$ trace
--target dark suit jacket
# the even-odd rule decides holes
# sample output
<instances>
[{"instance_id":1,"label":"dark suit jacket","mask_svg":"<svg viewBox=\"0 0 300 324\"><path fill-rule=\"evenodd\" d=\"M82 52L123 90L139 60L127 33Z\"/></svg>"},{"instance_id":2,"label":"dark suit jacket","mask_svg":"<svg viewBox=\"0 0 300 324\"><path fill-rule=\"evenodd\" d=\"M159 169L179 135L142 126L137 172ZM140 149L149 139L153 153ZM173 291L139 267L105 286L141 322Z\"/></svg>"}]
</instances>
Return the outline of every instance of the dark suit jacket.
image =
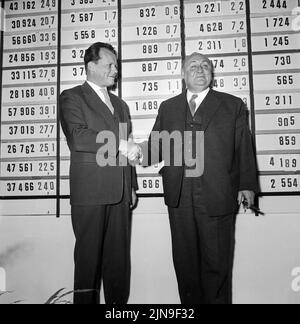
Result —
<instances>
[{"instance_id":1,"label":"dark suit jacket","mask_svg":"<svg viewBox=\"0 0 300 324\"><path fill-rule=\"evenodd\" d=\"M61 124L71 152L70 182L71 200L71 204L82 206L106 205L119 203L122 199L124 190L127 190L127 194L131 197L132 186L137 190L137 182L135 169L130 166L124 167L118 165L119 127L109 109L101 100L87 82L82 85L63 92L60 97L60 108ZM96 139L100 131L110 131L114 133L117 140L115 152L112 154L117 166L110 166L100 167L96 161L96 156L99 149L107 143L97 144ZM128 135L131 135L131 124L128 106L120 99L114 95L110 94L111 101L115 109L121 117L123 123L127 124ZM124 183L126 183L126 187L124 188Z\"/></svg>"},{"instance_id":2,"label":"dark suit jacket","mask_svg":"<svg viewBox=\"0 0 300 324\"><path fill-rule=\"evenodd\" d=\"M242 100L230 95L211 90L200 107L203 115L202 126L204 132L204 174L199 180L204 192L201 203L205 208L208 215L215 216L225 215L236 212L238 207L237 202L238 192L244 190L251 190L258 193L257 169L251 134L249 127L249 114ZM185 93L162 103L153 131L166 131L170 132L179 131L183 134L186 128L187 113L188 105ZM174 158L171 156L171 166L164 167L161 171L163 179L165 199L167 206L176 208L179 203L183 179L185 172L185 166L179 167L172 165ZM156 163L162 161L161 146L151 147L151 135L148 143L142 143L143 154L150 158L143 162L144 166L151 164L150 160Z\"/></svg>"}]
</instances>

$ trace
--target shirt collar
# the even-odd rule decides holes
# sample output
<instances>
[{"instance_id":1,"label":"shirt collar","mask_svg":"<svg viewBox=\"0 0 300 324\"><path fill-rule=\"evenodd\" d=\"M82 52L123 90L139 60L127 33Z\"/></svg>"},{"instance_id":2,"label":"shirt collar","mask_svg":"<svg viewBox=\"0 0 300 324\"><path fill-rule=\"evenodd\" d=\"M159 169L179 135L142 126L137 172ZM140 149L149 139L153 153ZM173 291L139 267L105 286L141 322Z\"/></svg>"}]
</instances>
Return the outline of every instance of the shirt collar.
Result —
<instances>
[{"instance_id":1,"label":"shirt collar","mask_svg":"<svg viewBox=\"0 0 300 324\"><path fill-rule=\"evenodd\" d=\"M107 88L103 87L99 87L99 86L92 82L87 80L87 83L91 86L94 91L98 93L100 91L107 91Z\"/></svg>"},{"instance_id":2,"label":"shirt collar","mask_svg":"<svg viewBox=\"0 0 300 324\"><path fill-rule=\"evenodd\" d=\"M199 93L192 93L188 88L187 93L187 99L189 103L190 101L191 100L193 95L198 95L198 98L196 98L200 100L202 99L203 101L209 92L210 90L210 88L207 88L207 89Z\"/></svg>"}]
</instances>

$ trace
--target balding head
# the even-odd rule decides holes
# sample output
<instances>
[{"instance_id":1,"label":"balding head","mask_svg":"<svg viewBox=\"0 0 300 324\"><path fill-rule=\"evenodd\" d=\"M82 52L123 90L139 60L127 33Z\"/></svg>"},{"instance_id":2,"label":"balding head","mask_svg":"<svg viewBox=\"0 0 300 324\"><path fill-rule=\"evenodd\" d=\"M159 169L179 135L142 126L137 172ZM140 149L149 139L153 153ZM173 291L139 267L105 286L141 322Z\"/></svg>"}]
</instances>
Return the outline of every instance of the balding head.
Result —
<instances>
[{"instance_id":1,"label":"balding head","mask_svg":"<svg viewBox=\"0 0 300 324\"><path fill-rule=\"evenodd\" d=\"M198 53L194 53L188 56L187 56L183 63L182 76L186 83L187 87L191 92L195 93L199 93L207 89L210 85L212 81L213 75L213 67L211 62L208 57L202 54Z\"/></svg>"}]
</instances>

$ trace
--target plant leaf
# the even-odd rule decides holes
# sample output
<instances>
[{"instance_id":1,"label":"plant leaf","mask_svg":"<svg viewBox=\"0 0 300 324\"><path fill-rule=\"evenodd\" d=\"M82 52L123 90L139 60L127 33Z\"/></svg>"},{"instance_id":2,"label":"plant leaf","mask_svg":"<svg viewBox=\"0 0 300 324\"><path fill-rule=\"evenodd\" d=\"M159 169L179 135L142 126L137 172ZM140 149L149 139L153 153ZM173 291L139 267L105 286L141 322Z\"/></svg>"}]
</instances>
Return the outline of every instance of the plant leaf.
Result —
<instances>
[{"instance_id":1,"label":"plant leaf","mask_svg":"<svg viewBox=\"0 0 300 324\"><path fill-rule=\"evenodd\" d=\"M64 291L66 288L61 288L63 289L58 290L55 294L50 297L45 304L48 305L53 303L53 301L57 299L60 293Z\"/></svg>"},{"instance_id":2,"label":"plant leaf","mask_svg":"<svg viewBox=\"0 0 300 324\"><path fill-rule=\"evenodd\" d=\"M59 302L56 304L61 304L72 305L72 302L65 300L63 300Z\"/></svg>"},{"instance_id":3,"label":"plant leaf","mask_svg":"<svg viewBox=\"0 0 300 324\"><path fill-rule=\"evenodd\" d=\"M60 303L61 299L74 293L83 293L94 292L95 290L88 289L86 290L82 290L70 291L65 293L60 296L57 296L53 302L53 304L55 304Z\"/></svg>"},{"instance_id":4,"label":"plant leaf","mask_svg":"<svg viewBox=\"0 0 300 324\"><path fill-rule=\"evenodd\" d=\"M9 291L5 291L7 292L0 292L0 296L3 296L7 294L11 294L13 292Z\"/></svg>"},{"instance_id":5,"label":"plant leaf","mask_svg":"<svg viewBox=\"0 0 300 324\"><path fill-rule=\"evenodd\" d=\"M54 304L58 303L61 299L74 293L74 291L69 291L65 293L60 296L58 296L53 300L53 304Z\"/></svg>"}]
</instances>

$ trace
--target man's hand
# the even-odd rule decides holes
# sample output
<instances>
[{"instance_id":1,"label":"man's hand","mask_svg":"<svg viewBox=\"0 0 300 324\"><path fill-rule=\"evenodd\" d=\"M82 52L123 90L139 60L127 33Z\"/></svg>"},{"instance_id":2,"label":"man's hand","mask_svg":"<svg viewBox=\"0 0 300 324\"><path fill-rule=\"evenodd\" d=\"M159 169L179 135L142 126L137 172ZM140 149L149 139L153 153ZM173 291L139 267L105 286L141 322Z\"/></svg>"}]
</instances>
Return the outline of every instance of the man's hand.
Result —
<instances>
[{"instance_id":1,"label":"man's hand","mask_svg":"<svg viewBox=\"0 0 300 324\"><path fill-rule=\"evenodd\" d=\"M137 207L138 199L136 192L133 188L132 191L132 202L130 207L132 210L136 208Z\"/></svg>"},{"instance_id":2,"label":"man's hand","mask_svg":"<svg viewBox=\"0 0 300 324\"><path fill-rule=\"evenodd\" d=\"M242 204L244 205L245 209L246 210L247 210L254 205L255 201L255 193L252 191L240 191L238 196L238 200L239 206Z\"/></svg>"},{"instance_id":3,"label":"man's hand","mask_svg":"<svg viewBox=\"0 0 300 324\"><path fill-rule=\"evenodd\" d=\"M123 156L124 155L127 159L128 157L129 161L134 162L140 159L141 155L141 149L131 138L127 141L129 142L123 141L121 142L119 150Z\"/></svg>"}]
</instances>

